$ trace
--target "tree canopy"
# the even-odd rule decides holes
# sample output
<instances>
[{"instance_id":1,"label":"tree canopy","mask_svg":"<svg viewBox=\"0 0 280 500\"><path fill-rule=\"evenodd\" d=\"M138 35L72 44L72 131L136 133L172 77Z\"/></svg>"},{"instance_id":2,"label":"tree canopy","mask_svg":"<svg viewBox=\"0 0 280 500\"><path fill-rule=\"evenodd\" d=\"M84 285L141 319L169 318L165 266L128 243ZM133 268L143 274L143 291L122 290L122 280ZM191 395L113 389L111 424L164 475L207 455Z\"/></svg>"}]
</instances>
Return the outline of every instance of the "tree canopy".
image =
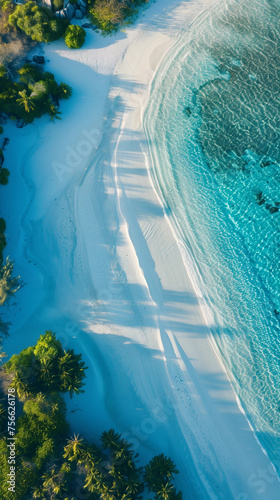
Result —
<instances>
[{"instance_id":1,"label":"tree canopy","mask_svg":"<svg viewBox=\"0 0 280 500\"><path fill-rule=\"evenodd\" d=\"M57 84L53 74L49 72L44 72L41 68L37 67L33 64L26 64L18 69L19 81L14 81L8 76L6 71L2 70L4 66L0 66L0 112L4 113L12 118L21 119L26 123L32 123L35 118L39 118L45 114L49 115L51 119L58 118L60 113L57 106L59 99L68 99L72 94L72 90L70 86L63 82Z\"/></svg>"},{"instance_id":2,"label":"tree canopy","mask_svg":"<svg viewBox=\"0 0 280 500\"><path fill-rule=\"evenodd\" d=\"M103 35L108 35L118 30L120 26L126 25L132 22L132 18L138 13L138 7L147 2L149 0L127 0L123 1L119 0L89 0L88 7L89 17L93 23L101 30Z\"/></svg>"},{"instance_id":3,"label":"tree canopy","mask_svg":"<svg viewBox=\"0 0 280 500\"><path fill-rule=\"evenodd\" d=\"M36 345L23 350L20 354L12 356L10 360L5 365L5 369L7 373L13 374L13 379L12 386L16 391L18 397L24 400L40 391L47 393L55 391L64 393L69 392L70 396L83 392L84 379L86 367L80 354L75 354L72 349L64 351L60 342L56 338L55 334L48 330L45 334L41 335Z\"/></svg>"},{"instance_id":4,"label":"tree canopy","mask_svg":"<svg viewBox=\"0 0 280 500\"><path fill-rule=\"evenodd\" d=\"M20 287L19 277L13 277L13 262L7 258L5 265L0 268L0 305L3 305Z\"/></svg>"},{"instance_id":5,"label":"tree canopy","mask_svg":"<svg viewBox=\"0 0 280 500\"><path fill-rule=\"evenodd\" d=\"M111 33L118 30L118 25L124 21L125 16L126 4L122 3L117 0L96 0L91 6L89 11L91 20L105 33Z\"/></svg>"},{"instance_id":6,"label":"tree canopy","mask_svg":"<svg viewBox=\"0 0 280 500\"><path fill-rule=\"evenodd\" d=\"M9 23L13 26L21 30L33 40L39 42L50 42L58 39L63 36L68 25L68 21L55 18L54 14L49 9L39 6L32 1L28 1L27 3L17 6L14 11L9 17Z\"/></svg>"},{"instance_id":7,"label":"tree canopy","mask_svg":"<svg viewBox=\"0 0 280 500\"><path fill-rule=\"evenodd\" d=\"M61 393L76 385L76 376L80 382L83 378L85 367L80 354L75 354L71 348L65 351L53 332L49 331L40 337L37 343L15 355L4 365L4 372L12 378L10 388L15 390L16 435L17 477L15 493L8 491L7 476L9 472L7 438L7 397L0 393L0 498L6 500L23 500L33 498L48 500L86 498L90 500L139 500L149 498L156 500L182 500L182 493L177 491L173 483L174 475L178 473L172 460L164 455L155 456L145 468L138 466L138 454L133 450L132 445L113 429L103 432L100 438L101 446L91 443L77 433L71 437L69 426L66 419L66 405ZM66 384L64 379L59 376L66 373ZM19 381L23 384L20 388Z\"/></svg>"}]
</instances>

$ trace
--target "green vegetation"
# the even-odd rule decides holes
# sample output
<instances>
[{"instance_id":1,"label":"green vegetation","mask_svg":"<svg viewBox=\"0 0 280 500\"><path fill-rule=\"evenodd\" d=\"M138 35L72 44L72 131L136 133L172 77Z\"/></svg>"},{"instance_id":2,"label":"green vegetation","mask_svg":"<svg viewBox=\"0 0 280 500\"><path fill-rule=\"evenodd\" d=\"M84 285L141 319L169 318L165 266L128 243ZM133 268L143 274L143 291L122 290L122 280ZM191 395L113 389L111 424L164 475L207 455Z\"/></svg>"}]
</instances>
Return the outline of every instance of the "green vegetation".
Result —
<instances>
[{"instance_id":1,"label":"green vegetation","mask_svg":"<svg viewBox=\"0 0 280 500\"><path fill-rule=\"evenodd\" d=\"M85 30L79 26L75 25L69 25L65 32L65 41L66 45L70 48L76 49L82 47L82 44L83 46L85 40L86 34Z\"/></svg>"},{"instance_id":2,"label":"green vegetation","mask_svg":"<svg viewBox=\"0 0 280 500\"><path fill-rule=\"evenodd\" d=\"M0 285L0 304L3 305L6 299L9 295L6 291L10 284L9 279L6 274L8 272L2 267L3 261L3 252L6 245L6 240L5 236L6 224L4 219L0 217L0 273L2 272L1 280ZM4 160L3 152L0 148L0 184L5 185L8 183L8 178L10 174L9 170L2 167ZM7 335L7 324L0 319L0 335L2 334ZM3 128L0 124L0 135L3 134ZM0 416L1 414L1 406L0 408ZM1 65L0 67L0 74L1 72Z\"/></svg>"},{"instance_id":3,"label":"green vegetation","mask_svg":"<svg viewBox=\"0 0 280 500\"><path fill-rule=\"evenodd\" d=\"M64 352L61 344L52 332L47 332L38 339L37 345L23 350L19 355L15 355L6 363L1 371L2 397L0 404L0 498L4 500L22 500L34 498L48 500L86 498L90 500L140 500L152 492L154 500L182 500L182 492L177 492L173 483L174 475L178 473L172 460L162 455L153 458L145 468L137 466L138 455L132 450L132 446L112 429L103 433L100 438L101 446L90 443L78 435L69 439L69 426L66 420L66 406L60 392L80 392L86 369L80 355L75 354L71 348ZM15 492L8 491L7 476L10 470L8 462L7 419L7 397L3 397L8 385L15 395L16 461L16 485Z\"/></svg>"},{"instance_id":4,"label":"green vegetation","mask_svg":"<svg viewBox=\"0 0 280 500\"><path fill-rule=\"evenodd\" d=\"M0 173L0 184L4 185L8 184L8 178L10 174L9 170L5 168L1 168Z\"/></svg>"},{"instance_id":5,"label":"green vegetation","mask_svg":"<svg viewBox=\"0 0 280 500\"><path fill-rule=\"evenodd\" d=\"M69 430L65 417L66 411L66 407L62 397L58 394L45 395L40 392L34 399L30 399L22 405L16 400L15 408L21 408L21 413L18 417L16 422L17 434L16 449L17 459L16 463L17 477L17 481L15 493L8 491L7 475L10 471L10 466L8 462L9 453L7 444L6 431L2 432L2 437L0 441L0 466L1 470L0 495L1 499L8 500L22 500L40 478L43 466L47 460L59 455ZM7 428L7 419L3 413L2 422L5 420L2 428ZM51 498L61 498L52 496ZM2 407L5 412L4 404Z\"/></svg>"},{"instance_id":6,"label":"green vegetation","mask_svg":"<svg viewBox=\"0 0 280 500\"><path fill-rule=\"evenodd\" d=\"M6 12L11 12L12 10L13 5L13 1L11 0L0 0L0 5L1 11Z\"/></svg>"},{"instance_id":7,"label":"green vegetation","mask_svg":"<svg viewBox=\"0 0 280 500\"><path fill-rule=\"evenodd\" d=\"M9 24L14 27L17 27L33 40L39 42L50 42L59 39L64 35L66 27L69 25L68 21L55 18L54 14L49 9L39 6L31 0L25 4L17 6L14 11L9 17Z\"/></svg>"},{"instance_id":8,"label":"green vegetation","mask_svg":"<svg viewBox=\"0 0 280 500\"><path fill-rule=\"evenodd\" d=\"M14 295L16 291L20 288L19 277L13 277L13 262L8 259L7 257L5 265L1 267L0 272L0 305L2 306L10 297Z\"/></svg>"},{"instance_id":9,"label":"green vegetation","mask_svg":"<svg viewBox=\"0 0 280 500\"><path fill-rule=\"evenodd\" d=\"M117 31L119 25L124 21L125 15L125 5L117 0L96 0L92 5L89 11L90 17L93 23L94 23L101 29L104 34L108 34Z\"/></svg>"},{"instance_id":10,"label":"green vegetation","mask_svg":"<svg viewBox=\"0 0 280 500\"><path fill-rule=\"evenodd\" d=\"M26 64L18 70L19 78L19 82L14 82L7 74L4 66L0 67L0 113L2 112L14 119L21 119L26 123L31 123L35 118L39 118L45 114L49 115L51 120L59 117L58 107L53 103L60 99L68 99L72 93L72 88L62 82L59 86L55 81L54 76L48 72L44 72L38 67L32 64ZM2 175L5 183L5 175L5 171Z\"/></svg>"},{"instance_id":11,"label":"green vegetation","mask_svg":"<svg viewBox=\"0 0 280 500\"><path fill-rule=\"evenodd\" d=\"M57 11L63 9L64 4L63 0L53 0L53 6L55 11Z\"/></svg>"},{"instance_id":12,"label":"green vegetation","mask_svg":"<svg viewBox=\"0 0 280 500\"><path fill-rule=\"evenodd\" d=\"M9 298L10 298L18 291L21 286L19 281L19 277L13 277L13 262L8 258L3 266L3 252L6 245L6 240L5 236L6 224L4 219L0 217L0 306L3 306ZM7 336L8 332L9 324L0 319L0 344L2 340L2 336ZM0 181L1 179L1 174L9 176L9 171L3 167L0 171ZM3 184L5 182L0 182Z\"/></svg>"},{"instance_id":13,"label":"green vegetation","mask_svg":"<svg viewBox=\"0 0 280 500\"><path fill-rule=\"evenodd\" d=\"M30 49L34 43L22 32L18 31L15 27L11 26L8 21L9 17L13 10L14 6L12 0L0 0L0 64L4 64L8 66L15 64L25 56Z\"/></svg>"},{"instance_id":14,"label":"green vegetation","mask_svg":"<svg viewBox=\"0 0 280 500\"><path fill-rule=\"evenodd\" d=\"M168 499L177 500L182 499L181 493L176 494L172 482L174 475L179 473L171 459L161 454L161 455L154 457L146 467L145 470L144 478L147 484L149 491L156 493L156 498Z\"/></svg>"},{"instance_id":15,"label":"green vegetation","mask_svg":"<svg viewBox=\"0 0 280 500\"><path fill-rule=\"evenodd\" d=\"M41 335L36 345L24 350L18 355L13 355L11 359L5 364L6 373L13 375L13 381L11 385L16 391L18 398L34 397L38 392L43 391L44 393L59 392L65 393L69 392L71 397L75 394L82 392L85 367L80 355L75 355L72 349L63 350L61 344L56 338L54 333L49 331Z\"/></svg>"},{"instance_id":16,"label":"green vegetation","mask_svg":"<svg viewBox=\"0 0 280 500\"><path fill-rule=\"evenodd\" d=\"M136 15L138 11L138 7L145 3L149 0L126 0L123 2L119 0L89 0L89 19L101 30L103 35L107 35L117 31L120 26L131 23L132 17Z\"/></svg>"},{"instance_id":17,"label":"green vegetation","mask_svg":"<svg viewBox=\"0 0 280 500\"><path fill-rule=\"evenodd\" d=\"M63 82L62 82L58 85L57 90L57 94L56 94L59 100L65 100L69 99L72 95L72 88L67 84Z\"/></svg>"}]
</instances>

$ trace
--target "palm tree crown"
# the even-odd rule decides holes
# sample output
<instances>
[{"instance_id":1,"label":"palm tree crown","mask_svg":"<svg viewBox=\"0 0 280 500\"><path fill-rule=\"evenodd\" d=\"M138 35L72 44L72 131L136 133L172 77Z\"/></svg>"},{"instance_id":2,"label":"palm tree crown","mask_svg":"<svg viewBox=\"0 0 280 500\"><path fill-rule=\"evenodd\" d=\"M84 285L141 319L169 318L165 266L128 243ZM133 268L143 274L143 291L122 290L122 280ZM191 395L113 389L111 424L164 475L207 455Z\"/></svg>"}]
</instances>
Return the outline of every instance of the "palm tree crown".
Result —
<instances>
[{"instance_id":1,"label":"palm tree crown","mask_svg":"<svg viewBox=\"0 0 280 500\"><path fill-rule=\"evenodd\" d=\"M72 95L73 92L71 87L67 84L63 82L62 82L58 85L57 90L57 95L59 100L65 100L69 99Z\"/></svg>"},{"instance_id":2,"label":"palm tree crown","mask_svg":"<svg viewBox=\"0 0 280 500\"><path fill-rule=\"evenodd\" d=\"M22 90L24 91L19 91L18 93L20 97L16 100L19 104L20 106L24 106L25 111L28 113L31 111L33 111L35 109L35 105L33 101L33 97L30 95L28 95L26 89Z\"/></svg>"}]
</instances>

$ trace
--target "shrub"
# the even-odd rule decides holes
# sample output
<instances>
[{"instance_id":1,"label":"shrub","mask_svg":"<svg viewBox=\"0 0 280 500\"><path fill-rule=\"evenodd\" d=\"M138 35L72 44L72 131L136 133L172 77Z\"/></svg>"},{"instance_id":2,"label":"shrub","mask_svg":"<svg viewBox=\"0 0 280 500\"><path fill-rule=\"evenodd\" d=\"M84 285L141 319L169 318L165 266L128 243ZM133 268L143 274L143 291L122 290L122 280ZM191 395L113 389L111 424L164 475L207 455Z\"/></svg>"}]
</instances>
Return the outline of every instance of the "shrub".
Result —
<instances>
[{"instance_id":1,"label":"shrub","mask_svg":"<svg viewBox=\"0 0 280 500\"><path fill-rule=\"evenodd\" d=\"M69 25L68 21L56 19L51 11L38 6L34 2L30 1L23 5L18 5L13 13L9 17L9 24L20 29L34 40L38 42L50 42L59 39L64 35L66 27Z\"/></svg>"},{"instance_id":2,"label":"shrub","mask_svg":"<svg viewBox=\"0 0 280 500\"><path fill-rule=\"evenodd\" d=\"M13 1L11 0L1 0L0 3L1 10L4 12L11 11L12 11L13 5Z\"/></svg>"},{"instance_id":3,"label":"shrub","mask_svg":"<svg viewBox=\"0 0 280 500\"><path fill-rule=\"evenodd\" d=\"M65 36L65 42L68 47L76 49L82 47L83 43L84 44L86 33L84 29L76 25L71 25L66 29Z\"/></svg>"},{"instance_id":4,"label":"shrub","mask_svg":"<svg viewBox=\"0 0 280 500\"><path fill-rule=\"evenodd\" d=\"M4 219L2 218L0 218L0 233L4 233L6 229L6 224Z\"/></svg>"},{"instance_id":5,"label":"shrub","mask_svg":"<svg viewBox=\"0 0 280 500\"><path fill-rule=\"evenodd\" d=\"M27 84L30 82L37 81L42 77L42 70L38 65L38 67L33 64L25 64L17 71L20 76L19 79L20 82Z\"/></svg>"},{"instance_id":6,"label":"shrub","mask_svg":"<svg viewBox=\"0 0 280 500\"><path fill-rule=\"evenodd\" d=\"M63 9L63 8L64 3L63 0L53 0L53 6L55 11L57 11Z\"/></svg>"},{"instance_id":7,"label":"shrub","mask_svg":"<svg viewBox=\"0 0 280 500\"><path fill-rule=\"evenodd\" d=\"M9 170L5 168L2 168L0 171L0 183L1 185L5 185L8 184L8 178L10 174Z\"/></svg>"},{"instance_id":8,"label":"shrub","mask_svg":"<svg viewBox=\"0 0 280 500\"><path fill-rule=\"evenodd\" d=\"M60 341L57 340L55 334L51 331L47 331L45 334L41 335L34 349L34 353L35 357L39 359L42 363L46 364L57 357L63 355L63 350Z\"/></svg>"},{"instance_id":9,"label":"shrub","mask_svg":"<svg viewBox=\"0 0 280 500\"><path fill-rule=\"evenodd\" d=\"M7 72L6 67L2 64L0 64L0 78L3 78L7 76Z\"/></svg>"},{"instance_id":10,"label":"shrub","mask_svg":"<svg viewBox=\"0 0 280 500\"><path fill-rule=\"evenodd\" d=\"M117 30L119 24L124 21L125 15L125 9L124 5L117 0L96 0L93 5L89 10L89 14L92 21L95 24L106 34L112 33Z\"/></svg>"}]
</instances>

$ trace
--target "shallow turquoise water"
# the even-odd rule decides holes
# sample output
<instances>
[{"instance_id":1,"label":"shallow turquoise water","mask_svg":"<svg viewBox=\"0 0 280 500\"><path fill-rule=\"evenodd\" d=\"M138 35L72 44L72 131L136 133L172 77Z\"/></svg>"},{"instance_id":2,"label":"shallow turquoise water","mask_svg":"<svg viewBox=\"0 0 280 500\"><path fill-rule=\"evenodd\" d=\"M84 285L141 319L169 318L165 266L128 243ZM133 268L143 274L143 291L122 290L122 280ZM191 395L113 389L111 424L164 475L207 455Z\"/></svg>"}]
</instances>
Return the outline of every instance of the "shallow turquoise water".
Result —
<instances>
[{"instance_id":1,"label":"shallow turquoise water","mask_svg":"<svg viewBox=\"0 0 280 500\"><path fill-rule=\"evenodd\" d=\"M207 305L209 323L225 365L232 374L236 393L259 440L279 472L280 466L280 262L280 2L271 0L221 0L201 14L194 22L190 30L183 30L177 42L161 65L152 86L151 95L145 117L145 127L153 161L153 173L155 184L184 244L186 257L191 264L193 278L202 293Z\"/></svg>"}]
</instances>

